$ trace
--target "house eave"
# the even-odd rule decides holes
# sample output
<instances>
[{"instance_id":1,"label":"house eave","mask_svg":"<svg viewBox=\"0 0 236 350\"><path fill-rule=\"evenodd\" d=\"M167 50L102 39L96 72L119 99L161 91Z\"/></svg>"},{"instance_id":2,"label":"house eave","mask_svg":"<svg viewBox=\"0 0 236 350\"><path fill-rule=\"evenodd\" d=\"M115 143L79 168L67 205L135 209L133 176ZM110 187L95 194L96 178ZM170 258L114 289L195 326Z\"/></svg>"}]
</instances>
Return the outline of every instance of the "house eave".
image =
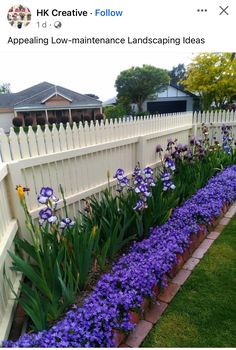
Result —
<instances>
[{"instance_id":1,"label":"house eave","mask_svg":"<svg viewBox=\"0 0 236 350\"><path fill-rule=\"evenodd\" d=\"M59 96L62 97L70 102L72 102L72 99L71 99L64 95L58 92L56 92L52 93L52 94L41 101L42 104L46 102L51 99L51 98L55 96Z\"/></svg>"},{"instance_id":2,"label":"house eave","mask_svg":"<svg viewBox=\"0 0 236 350\"><path fill-rule=\"evenodd\" d=\"M66 106L68 105L62 106L36 106L38 107L31 106L15 107L14 110L18 112L23 111L31 111L48 110L59 110L80 109L95 108L99 108L103 106L101 105L91 105L85 104L87 105L80 105Z\"/></svg>"}]
</instances>

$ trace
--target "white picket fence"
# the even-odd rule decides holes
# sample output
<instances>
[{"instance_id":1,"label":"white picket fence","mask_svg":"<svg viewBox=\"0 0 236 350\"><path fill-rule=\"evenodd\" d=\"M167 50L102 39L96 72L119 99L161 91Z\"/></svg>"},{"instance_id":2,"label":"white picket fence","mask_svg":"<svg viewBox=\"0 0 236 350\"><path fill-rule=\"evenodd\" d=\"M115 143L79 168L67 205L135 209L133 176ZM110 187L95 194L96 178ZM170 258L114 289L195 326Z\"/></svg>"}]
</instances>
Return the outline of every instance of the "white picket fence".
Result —
<instances>
[{"instance_id":1,"label":"white picket fence","mask_svg":"<svg viewBox=\"0 0 236 350\"><path fill-rule=\"evenodd\" d=\"M18 230L18 226L17 219L13 215L11 207L11 202L10 198L8 194L8 187L7 178L9 174L8 172L7 165L0 163L0 312L1 316L0 323L0 340L4 339L9 333L12 321L14 310L15 305L14 296L12 293L6 278L4 276L4 270L7 277L11 282L16 293L19 291L21 275L11 271L10 267L11 263L8 251L14 252L14 245L13 240Z\"/></svg>"},{"instance_id":2,"label":"white picket fence","mask_svg":"<svg viewBox=\"0 0 236 350\"><path fill-rule=\"evenodd\" d=\"M160 160L155 151L156 145L161 144L165 149L167 138L178 139L178 143L187 144L191 135L199 133L202 122L211 123L212 115L198 116L193 117L191 112L173 115L140 117L129 120L121 120L109 121L83 126L80 122L79 126L67 124L66 128L61 124L59 129L54 125L51 131L47 125L43 133L40 127L35 132L30 126L27 134L22 127L17 135L12 128L9 135L5 135L2 129L0 129L0 155L2 159L0 163L0 289L0 312L2 316L0 323L0 340L8 336L14 308L11 292L3 276L3 265L17 292L19 288L20 277L9 270L10 260L6 250L14 250L13 240L17 232L22 237L29 237L25 228L24 215L18 199L15 187L20 184L30 189L26 199L30 214L35 220L41 207L37 202L36 197L42 186L51 186L59 196L59 184L63 187L70 217L76 217L83 208L85 199L93 194L99 196L101 192L107 185L107 175L110 174L111 185L116 183L112 178L117 168L123 168L127 174L131 174L138 161L142 167L149 165L155 168ZM228 121L236 127L234 116L227 114ZM60 199L58 206L61 215L63 215L63 203ZM219 130L223 121L213 120Z\"/></svg>"}]
</instances>

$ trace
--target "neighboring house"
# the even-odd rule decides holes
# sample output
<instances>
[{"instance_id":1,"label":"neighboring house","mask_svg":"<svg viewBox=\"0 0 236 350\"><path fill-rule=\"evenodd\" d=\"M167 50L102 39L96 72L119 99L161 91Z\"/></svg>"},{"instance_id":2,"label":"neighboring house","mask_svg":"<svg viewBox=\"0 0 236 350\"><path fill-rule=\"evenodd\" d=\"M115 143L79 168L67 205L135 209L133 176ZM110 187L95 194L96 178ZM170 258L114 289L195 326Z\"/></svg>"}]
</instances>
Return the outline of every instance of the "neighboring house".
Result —
<instances>
[{"instance_id":1,"label":"neighboring house","mask_svg":"<svg viewBox=\"0 0 236 350\"><path fill-rule=\"evenodd\" d=\"M143 105L143 111L147 111L151 114L164 113L171 113L191 111L195 110L195 104L198 100L197 96L177 86L170 84L167 89L163 92L157 93L155 97L151 99L145 101Z\"/></svg>"},{"instance_id":2,"label":"neighboring house","mask_svg":"<svg viewBox=\"0 0 236 350\"><path fill-rule=\"evenodd\" d=\"M40 116L44 117L48 123L48 118L53 117L59 122L62 116L67 116L70 121L75 117L81 118L82 115L91 118L89 119L94 119L96 115L102 113L102 102L86 95L83 95L60 86L57 86L47 82L43 82L16 93L0 94L0 128L3 128L7 133L12 125L12 119L15 117L19 117L23 120L28 117L32 117L35 123L37 117Z\"/></svg>"},{"instance_id":3,"label":"neighboring house","mask_svg":"<svg viewBox=\"0 0 236 350\"><path fill-rule=\"evenodd\" d=\"M151 99L146 100L143 104L143 112L148 112L151 114L157 114L183 112L188 111L192 111L196 109L195 105L197 104L198 98L197 96L177 86L170 84L166 90L162 92L158 93ZM104 102L103 106L115 105L117 101L115 97ZM134 112L137 112L137 107L135 104L131 104L132 108Z\"/></svg>"}]
</instances>

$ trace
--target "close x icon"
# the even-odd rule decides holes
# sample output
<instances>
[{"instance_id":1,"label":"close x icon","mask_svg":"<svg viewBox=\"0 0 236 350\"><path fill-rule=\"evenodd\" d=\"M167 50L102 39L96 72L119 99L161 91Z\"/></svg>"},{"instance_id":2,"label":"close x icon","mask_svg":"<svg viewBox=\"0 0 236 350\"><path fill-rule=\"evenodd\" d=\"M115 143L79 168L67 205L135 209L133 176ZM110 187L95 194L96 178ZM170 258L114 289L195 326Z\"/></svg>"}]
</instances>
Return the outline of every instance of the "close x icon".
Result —
<instances>
[{"instance_id":1,"label":"close x icon","mask_svg":"<svg viewBox=\"0 0 236 350\"><path fill-rule=\"evenodd\" d=\"M221 11L219 14L219 15L223 15L224 14L229 15L228 11L227 11L229 7L229 6L224 7L220 6L219 7Z\"/></svg>"}]
</instances>

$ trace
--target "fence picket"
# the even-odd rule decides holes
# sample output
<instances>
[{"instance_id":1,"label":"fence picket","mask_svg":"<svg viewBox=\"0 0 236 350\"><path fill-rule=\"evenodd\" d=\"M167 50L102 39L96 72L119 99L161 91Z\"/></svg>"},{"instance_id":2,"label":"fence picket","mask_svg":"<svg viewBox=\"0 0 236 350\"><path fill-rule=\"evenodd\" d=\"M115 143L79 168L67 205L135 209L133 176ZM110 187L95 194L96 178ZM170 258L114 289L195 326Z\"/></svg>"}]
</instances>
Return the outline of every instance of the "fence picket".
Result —
<instances>
[{"instance_id":1,"label":"fence picket","mask_svg":"<svg viewBox=\"0 0 236 350\"><path fill-rule=\"evenodd\" d=\"M45 126L44 135L46 149L46 153L49 154L53 153L53 148L52 133L49 128L48 125Z\"/></svg>"},{"instance_id":2,"label":"fence picket","mask_svg":"<svg viewBox=\"0 0 236 350\"><path fill-rule=\"evenodd\" d=\"M0 128L0 158L1 160L1 157L3 162L7 162L12 160L11 152L10 148L9 139L2 128Z\"/></svg>"},{"instance_id":3,"label":"fence picket","mask_svg":"<svg viewBox=\"0 0 236 350\"><path fill-rule=\"evenodd\" d=\"M46 150L44 138L44 134L40 126L38 125L36 134L36 138L38 147L38 151L39 155L44 155L46 154Z\"/></svg>"},{"instance_id":4,"label":"fence picket","mask_svg":"<svg viewBox=\"0 0 236 350\"><path fill-rule=\"evenodd\" d=\"M85 139L84 130L82 122L79 123L78 136L81 149L82 148L86 146Z\"/></svg>"},{"instance_id":5,"label":"fence picket","mask_svg":"<svg viewBox=\"0 0 236 350\"><path fill-rule=\"evenodd\" d=\"M24 130L22 129L24 128L20 128L19 137L18 136L19 141L19 145L21 153L21 157L24 158L22 159L30 157L28 142L28 139L26 134Z\"/></svg>"},{"instance_id":6,"label":"fence picket","mask_svg":"<svg viewBox=\"0 0 236 350\"><path fill-rule=\"evenodd\" d=\"M67 145L67 149L74 149L73 140L73 136L70 124L68 123L67 122L66 129L66 135Z\"/></svg>"},{"instance_id":7,"label":"fence picket","mask_svg":"<svg viewBox=\"0 0 236 350\"><path fill-rule=\"evenodd\" d=\"M79 141L78 128L76 123L74 121L72 128L72 132L73 144L75 149L78 148L79 148Z\"/></svg>"},{"instance_id":8,"label":"fence picket","mask_svg":"<svg viewBox=\"0 0 236 350\"><path fill-rule=\"evenodd\" d=\"M56 153L61 151L61 149L59 135L58 128L57 130L56 124L53 124L52 133L52 139L54 152L56 152Z\"/></svg>"},{"instance_id":9,"label":"fence picket","mask_svg":"<svg viewBox=\"0 0 236 350\"><path fill-rule=\"evenodd\" d=\"M67 145L66 134L64 126L61 122L60 124L59 129L59 136L61 151L63 151L67 150Z\"/></svg>"},{"instance_id":10,"label":"fence picket","mask_svg":"<svg viewBox=\"0 0 236 350\"><path fill-rule=\"evenodd\" d=\"M38 156L39 153L38 152L37 144L36 139L36 135L32 128L32 126L29 126L28 133L28 141L29 145L30 155L32 157Z\"/></svg>"},{"instance_id":11,"label":"fence picket","mask_svg":"<svg viewBox=\"0 0 236 350\"><path fill-rule=\"evenodd\" d=\"M9 140L11 149L12 158L13 160L17 160L21 159L21 156L20 149L18 141L18 137L13 128L10 128Z\"/></svg>"}]
</instances>

